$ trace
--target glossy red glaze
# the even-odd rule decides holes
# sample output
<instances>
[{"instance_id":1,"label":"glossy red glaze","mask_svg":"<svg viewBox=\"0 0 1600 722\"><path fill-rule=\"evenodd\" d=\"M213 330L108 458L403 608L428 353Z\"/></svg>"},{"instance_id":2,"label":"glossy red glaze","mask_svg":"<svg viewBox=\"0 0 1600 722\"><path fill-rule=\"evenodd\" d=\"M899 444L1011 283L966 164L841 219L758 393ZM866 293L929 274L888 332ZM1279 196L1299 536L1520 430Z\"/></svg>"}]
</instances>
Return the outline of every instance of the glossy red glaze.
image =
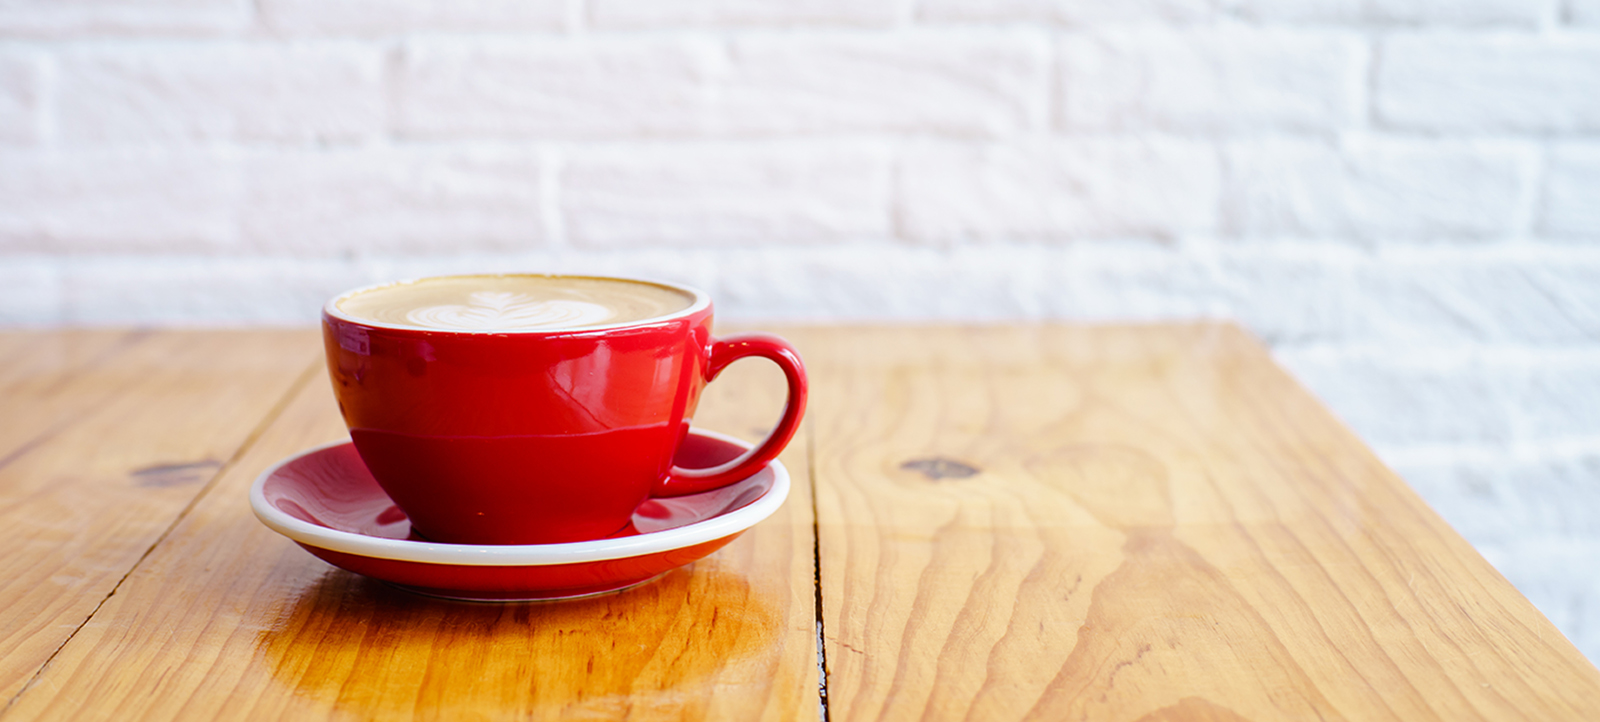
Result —
<instances>
[{"instance_id":1,"label":"glossy red glaze","mask_svg":"<svg viewBox=\"0 0 1600 722\"><path fill-rule=\"evenodd\" d=\"M691 493L731 483L775 457L797 428L807 390L798 355L783 340L768 336L736 337L717 343L711 337L712 308L707 304L695 312L621 327L560 332L456 332L387 327L348 320L323 311L323 328L328 367L339 406L358 452L383 488L408 515L416 532L431 540L468 544L542 544L604 538L624 527L633 511L655 491L662 495ZM783 418L769 439L747 457L708 474L672 468L672 459L688 428L704 385L728 362L752 354L779 362L790 383L790 399Z\"/></svg>"},{"instance_id":2,"label":"glossy red glaze","mask_svg":"<svg viewBox=\"0 0 1600 722\"><path fill-rule=\"evenodd\" d=\"M687 469L676 466L652 491L653 497L670 497L697 493L722 486L747 477L768 461L777 457L786 446L797 430L807 402L808 388L803 363L797 351L785 340L775 335L763 333L744 333L718 338L712 346L706 377L712 380L733 361L748 357L766 358L777 364L785 375L789 393L783 414L765 441L737 459L718 466L701 469Z\"/></svg>"}]
</instances>

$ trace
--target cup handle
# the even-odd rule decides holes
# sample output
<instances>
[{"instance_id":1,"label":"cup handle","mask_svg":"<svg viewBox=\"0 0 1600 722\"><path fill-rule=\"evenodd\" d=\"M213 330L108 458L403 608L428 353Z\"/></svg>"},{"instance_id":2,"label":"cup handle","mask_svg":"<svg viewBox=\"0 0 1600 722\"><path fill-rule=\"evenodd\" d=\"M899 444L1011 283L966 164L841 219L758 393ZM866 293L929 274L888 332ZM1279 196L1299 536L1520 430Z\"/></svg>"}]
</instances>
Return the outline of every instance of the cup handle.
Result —
<instances>
[{"instance_id":1,"label":"cup handle","mask_svg":"<svg viewBox=\"0 0 1600 722\"><path fill-rule=\"evenodd\" d=\"M726 336L713 341L706 376L708 383L716 378L732 361L751 356L769 359L779 366L788 381L788 396L781 419L763 442L733 460L713 467L690 469L673 466L667 477L656 485L652 492L653 497L670 497L698 493L724 486L748 477L777 456L796 433L806 405L808 385L802 360L792 345L776 335L764 333L744 333Z\"/></svg>"}]
</instances>

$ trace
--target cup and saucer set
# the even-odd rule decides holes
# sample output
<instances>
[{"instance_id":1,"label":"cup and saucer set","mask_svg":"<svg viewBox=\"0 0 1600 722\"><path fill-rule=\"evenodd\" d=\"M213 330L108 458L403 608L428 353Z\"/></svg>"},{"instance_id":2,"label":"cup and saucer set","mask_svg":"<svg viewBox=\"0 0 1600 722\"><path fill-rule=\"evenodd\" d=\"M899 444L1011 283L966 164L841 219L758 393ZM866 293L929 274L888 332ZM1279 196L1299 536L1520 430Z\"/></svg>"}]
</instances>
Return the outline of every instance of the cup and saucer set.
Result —
<instances>
[{"instance_id":1,"label":"cup and saucer set","mask_svg":"<svg viewBox=\"0 0 1600 722\"><path fill-rule=\"evenodd\" d=\"M265 525L335 566L420 594L452 599L490 602L569 599L628 589L711 554L777 510L789 495L790 477L776 457L794 435L804 410L807 386L801 358L784 339L762 333L711 336L712 307L707 295L687 287L628 279L527 274L438 277L356 289L329 300L321 316L329 374L352 440L303 450L262 472L250 489L251 508ZM688 426L701 391L729 362L751 356L770 359L783 371L789 388L783 416L759 445Z\"/></svg>"}]
</instances>

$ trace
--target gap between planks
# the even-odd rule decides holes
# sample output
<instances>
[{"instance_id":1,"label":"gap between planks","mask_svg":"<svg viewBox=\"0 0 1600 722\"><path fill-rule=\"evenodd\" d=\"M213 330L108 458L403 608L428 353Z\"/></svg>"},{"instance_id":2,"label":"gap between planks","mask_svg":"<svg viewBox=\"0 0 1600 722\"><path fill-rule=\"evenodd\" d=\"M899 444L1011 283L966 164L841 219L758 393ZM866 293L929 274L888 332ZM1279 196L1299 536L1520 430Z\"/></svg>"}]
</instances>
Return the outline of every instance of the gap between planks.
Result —
<instances>
[{"instance_id":1,"label":"gap between planks","mask_svg":"<svg viewBox=\"0 0 1600 722\"><path fill-rule=\"evenodd\" d=\"M105 603L113 597L121 586L168 537L200 501L209 494L219 480L250 450L265 431L276 421L292 400L321 369L323 363L320 359L307 366L268 412L251 431L226 462L222 464L139 557L121 576L108 592L38 668L26 683L0 709L0 718L4 718L21 697L32 689L57 656L98 613Z\"/></svg>"},{"instance_id":2,"label":"gap between planks","mask_svg":"<svg viewBox=\"0 0 1600 722\"><path fill-rule=\"evenodd\" d=\"M822 722L832 722L828 698L828 678L825 625L821 584L820 538L815 445L815 433L806 433L807 472L810 480L810 501L812 509L814 606L816 633L816 648L818 676L819 718Z\"/></svg>"}]
</instances>

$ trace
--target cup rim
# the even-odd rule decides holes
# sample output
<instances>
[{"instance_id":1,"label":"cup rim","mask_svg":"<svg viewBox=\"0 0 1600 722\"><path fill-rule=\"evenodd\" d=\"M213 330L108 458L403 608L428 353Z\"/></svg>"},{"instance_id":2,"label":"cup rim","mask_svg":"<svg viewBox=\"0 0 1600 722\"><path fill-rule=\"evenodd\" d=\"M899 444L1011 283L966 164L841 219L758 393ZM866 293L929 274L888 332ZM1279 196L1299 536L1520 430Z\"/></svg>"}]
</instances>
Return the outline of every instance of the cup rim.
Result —
<instances>
[{"instance_id":1,"label":"cup rim","mask_svg":"<svg viewBox=\"0 0 1600 722\"><path fill-rule=\"evenodd\" d=\"M376 283L347 290L334 296L323 305L323 315L345 323L363 327L413 332L468 335L505 335L509 334L531 336L598 332L658 324L692 316L711 306L710 296L699 289L681 284L645 278L588 274L521 272L498 273L484 272L426 276ZM382 322L356 318L342 312L336 305L342 300L358 294L389 287L444 279L518 277L534 277L554 279L582 279L646 284L662 287L690 295L694 300L688 307L667 314L629 321L606 324L549 328L457 329Z\"/></svg>"}]
</instances>

